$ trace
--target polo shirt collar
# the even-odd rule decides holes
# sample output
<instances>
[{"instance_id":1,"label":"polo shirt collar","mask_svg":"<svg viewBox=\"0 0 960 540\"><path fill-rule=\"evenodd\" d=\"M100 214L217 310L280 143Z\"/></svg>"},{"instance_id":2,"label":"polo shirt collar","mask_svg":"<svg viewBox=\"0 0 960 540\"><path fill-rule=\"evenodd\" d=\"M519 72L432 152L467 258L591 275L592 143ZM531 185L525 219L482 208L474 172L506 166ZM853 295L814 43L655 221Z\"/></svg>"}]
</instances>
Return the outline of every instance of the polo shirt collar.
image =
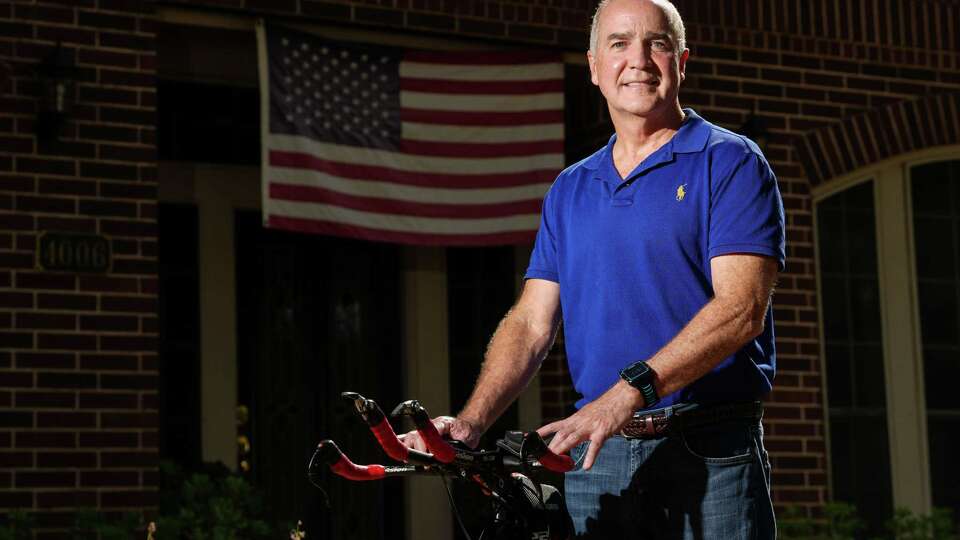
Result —
<instances>
[{"instance_id":1,"label":"polo shirt collar","mask_svg":"<svg viewBox=\"0 0 960 540\"><path fill-rule=\"evenodd\" d=\"M694 153L702 151L705 147L711 131L710 127L693 109L685 108L684 112L686 117L680 128L667 144L657 150L639 165L623 180L627 180L655 166L673 160L675 155L679 153ZM613 161L612 153L617 137L614 133L602 151L597 153L587 164L588 168L593 169L595 177L609 182L620 183L620 177Z\"/></svg>"}]
</instances>

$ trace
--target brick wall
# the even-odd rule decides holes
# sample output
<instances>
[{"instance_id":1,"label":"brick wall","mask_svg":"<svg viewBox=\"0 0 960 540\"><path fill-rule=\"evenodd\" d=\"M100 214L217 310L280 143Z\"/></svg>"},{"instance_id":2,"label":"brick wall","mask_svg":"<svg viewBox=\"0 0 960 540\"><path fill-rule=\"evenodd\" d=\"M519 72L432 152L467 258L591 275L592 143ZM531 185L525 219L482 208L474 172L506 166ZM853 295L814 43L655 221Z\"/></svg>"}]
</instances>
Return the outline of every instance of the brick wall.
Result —
<instances>
[{"instance_id":1,"label":"brick wall","mask_svg":"<svg viewBox=\"0 0 960 540\"><path fill-rule=\"evenodd\" d=\"M70 525L74 507L137 508L154 504L157 437L156 194L154 44L153 18L139 2L124 0L80 0L68 2L5 2L0 5L0 61L8 68L0 97L0 512L17 508L37 511L37 524L47 529ZM52 52L59 41L76 69L75 104L58 143L40 146L35 135L39 88L36 66ZM35 263L37 236L44 231L91 233L107 236L113 248L113 267L107 274L82 274L39 270Z\"/></svg>"}]
</instances>

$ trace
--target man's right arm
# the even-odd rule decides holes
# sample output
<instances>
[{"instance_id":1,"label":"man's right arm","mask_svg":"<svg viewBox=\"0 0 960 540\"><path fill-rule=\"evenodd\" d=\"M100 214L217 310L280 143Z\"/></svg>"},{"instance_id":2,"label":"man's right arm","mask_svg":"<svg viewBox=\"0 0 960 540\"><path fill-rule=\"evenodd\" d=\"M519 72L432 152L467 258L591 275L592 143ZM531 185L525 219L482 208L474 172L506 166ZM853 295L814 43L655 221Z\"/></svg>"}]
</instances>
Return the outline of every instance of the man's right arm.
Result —
<instances>
[{"instance_id":1,"label":"man's right arm","mask_svg":"<svg viewBox=\"0 0 960 540\"><path fill-rule=\"evenodd\" d=\"M464 408L457 417L439 417L433 420L442 435L447 435L475 447L480 437L519 395L533 377L554 342L559 325L560 315L559 285L555 282L539 279L530 279L525 282L520 298L502 320L489 343L479 377L470 398ZM426 450L424 443L414 431L403 436L404 444L422 451Z\"/></svg>"}]
</instances>

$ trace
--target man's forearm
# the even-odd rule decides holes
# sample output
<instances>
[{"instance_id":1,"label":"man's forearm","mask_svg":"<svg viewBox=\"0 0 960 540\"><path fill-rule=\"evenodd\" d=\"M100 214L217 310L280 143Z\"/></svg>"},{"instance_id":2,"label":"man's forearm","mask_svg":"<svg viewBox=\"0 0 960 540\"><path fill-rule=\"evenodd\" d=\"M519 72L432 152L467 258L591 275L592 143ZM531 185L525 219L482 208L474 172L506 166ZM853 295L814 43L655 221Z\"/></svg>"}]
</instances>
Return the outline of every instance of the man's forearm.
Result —
<instances>
[{"instance_id":1,"label":"man's forearm","mask_svg":"<svg viewBox=\"0 0 960 540\"><path fill-rule=\"evenodd\" d=\"M763 323L769 304L776 275L776 267L772 261L766 261L753 271L759 273L761 285L755 288L748 294L718 296L711 299L675 337L649 360L648 364L656 374L655 384L658 395L665 396L684 388L712 370L725 358L733 354L763 331Z\"/></svg>"},{"instance_id":2,"label":"man's forearm","mask_svg":"<svg viewBox=\"0 0 960 540\"><path fill-rule=\"evenodd\" d=\"M479 377L470 398L458 417L472 424L481 431L485 431L521 393L535 374L540 364L554 342L558 326L555 320L552 324L535 323L529 314L515 308L509 312L500 323L489 344Z\"/></svg>"}]
</instances>

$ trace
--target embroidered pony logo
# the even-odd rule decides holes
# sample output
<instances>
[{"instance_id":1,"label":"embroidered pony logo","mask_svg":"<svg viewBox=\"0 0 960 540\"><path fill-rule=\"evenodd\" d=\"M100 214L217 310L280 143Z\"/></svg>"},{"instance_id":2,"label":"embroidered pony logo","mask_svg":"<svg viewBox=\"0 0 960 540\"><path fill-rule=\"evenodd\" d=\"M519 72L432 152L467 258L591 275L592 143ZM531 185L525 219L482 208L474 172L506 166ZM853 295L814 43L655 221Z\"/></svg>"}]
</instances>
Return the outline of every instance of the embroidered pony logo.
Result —
<instances>
[{"instance_id":1,"label":"embroidered pony logo","mask_svg":"<svg viewBox=\"0 0 960 540\"><path fill-rule=\"evenodd\" d=\"M676 192L676 200L678 201L682 201L686 195L686 193L685 188L687 184L683 184L679 186L678 185Z\"/></svg>"}]
</instances>

